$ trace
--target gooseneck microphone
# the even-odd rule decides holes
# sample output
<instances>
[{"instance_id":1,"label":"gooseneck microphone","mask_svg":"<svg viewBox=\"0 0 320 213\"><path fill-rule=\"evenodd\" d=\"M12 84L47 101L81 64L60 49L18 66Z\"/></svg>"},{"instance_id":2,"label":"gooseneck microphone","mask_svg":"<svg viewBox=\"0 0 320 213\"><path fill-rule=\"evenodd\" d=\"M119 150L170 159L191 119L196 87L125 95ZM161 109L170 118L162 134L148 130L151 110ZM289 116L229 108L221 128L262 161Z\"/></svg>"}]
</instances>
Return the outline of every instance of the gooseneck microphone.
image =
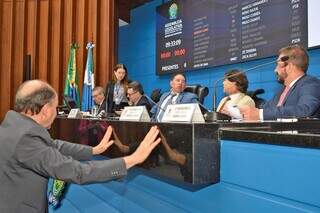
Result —
<instances>
[{"instance_id":1,"label":"gooseneck microphone","mask_svg":"<svg viewBox=\"0 0 320 213\"><path fill-rule=\"evenodd\" d=\"M109 100L109 95L110 85L108 82L106 90L105 99L106 100L105 103L105 117L108 117L108 109L109 105L108 100L109 102L108 98Z\"/></svg>"},{"instance_id":2,"label":"gooseneck microphone","mask_svg":"<svg viewBox=\"0 0 320 213\"><path fill-rule=\"evenodd\" d=\"M160 105L159 102L157 102L153 101L150 97L146 95L141 95L147 98L148 100L149 101L155 106L161 110L164 111L166 110L162 108L161 107Z\"/></svg>"},{"instance_id":3,"label":"gooseneck microphone","mask_svg":"<svg viewBox=\"0 0 320 213\"><path fill-rule=\"evenodd\" d=\"M274 60L270 62L264 63L250 68L241 72L230 75L226 77L219 78L216 80L215 80L213 88L214 89L213 102L213 111L216 111L217 107L216 101L217 97L217 86L218 82L227 78L230 78L241 74L246 73L250 71L255 70L259 68L267 65L272 64L278 61L287 62L289 60L289 56L284 56L279 59L275 60Z\"/></svg>"}]
</instances>

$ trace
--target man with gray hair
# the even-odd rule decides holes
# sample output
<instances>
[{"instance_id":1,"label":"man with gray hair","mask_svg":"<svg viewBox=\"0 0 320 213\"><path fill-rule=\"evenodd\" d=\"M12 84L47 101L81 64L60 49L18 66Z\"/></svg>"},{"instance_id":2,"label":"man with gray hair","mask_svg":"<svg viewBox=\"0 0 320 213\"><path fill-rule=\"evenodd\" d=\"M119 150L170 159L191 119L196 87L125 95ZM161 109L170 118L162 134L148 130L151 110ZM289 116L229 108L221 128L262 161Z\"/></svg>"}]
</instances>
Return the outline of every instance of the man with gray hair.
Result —
<instances>
[{"instance_id":1,"label":"man with gray hair","mask_svg":"<svg viewBox=\"0 0 320 213\"><path fill-rule=\"evenodd\" d=\"M79 162L84 160L88 160L94 155L100 154L114 143L110 139L112 132L112 127L109 126L102 140L97 146L93 147L52 139L47 130L53 122L56 116L56 108L58 104L58 96L54 89L48 84L40 80L32 80L24 83L20 86L17 92L15 102L14 111L9 110L0 126L0 141L1 145L0 154L0 212L47 212L47 200L46 195L48 179L53 178L68 182L72 182L80 184L106 181L119 178L125 176L129 168L144 161L161 140L157 138L159 131L156 126L152 127L144 139L134 153L125 157L108 160Z\"/></svg>"},{"instance_id":2,"label":"man with gray hair","mask_svg":"<svg viewBox=\"0 0 320 213\"><path fill-rule=\"evenodd\" d=\"M101 113L101 111L105 110L106 106L105 92L104 88L100 86L95 86L93 90L92 95L94 101L97 106L97 114Z\"/></svg>"}]
</instances>

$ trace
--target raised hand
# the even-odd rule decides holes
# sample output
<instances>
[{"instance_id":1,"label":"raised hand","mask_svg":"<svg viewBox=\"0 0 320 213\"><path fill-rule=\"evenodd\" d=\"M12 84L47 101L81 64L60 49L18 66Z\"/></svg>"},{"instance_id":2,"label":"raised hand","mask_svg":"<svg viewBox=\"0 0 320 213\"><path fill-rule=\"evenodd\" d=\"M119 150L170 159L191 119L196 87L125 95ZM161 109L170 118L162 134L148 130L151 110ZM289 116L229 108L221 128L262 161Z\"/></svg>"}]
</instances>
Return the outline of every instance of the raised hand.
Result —
<instances>
[{"instance_id":1,"label":"raised hand","mask_svg":"<svg viewBox=\"0 0 320 213\"><path fill-rule=\"evenodd\" d=\"M161 139L157 137L159 133L158 127L157 126L153 126L149 131L142 142L141 142L139 146L133 154L124 158L124 159L126 166L127 169L135 165L143 162L149 155L156 146L160 143Z\"/></svg>"},{"instance_id":2,"label":"raised hand","mask_svg":"<svg viewBox=\"0 0 320 213\"><path fill-rule=\"evenodd\" d=\"M110 125L107 129L107 130L104 136L100 142L97 146L93 147L92 151L93 153L93 155L97 155L102 153L108 149L114 142L113 140L110 140L110 138L112 134L112 128Z\"/></svg>"}]
</instances>

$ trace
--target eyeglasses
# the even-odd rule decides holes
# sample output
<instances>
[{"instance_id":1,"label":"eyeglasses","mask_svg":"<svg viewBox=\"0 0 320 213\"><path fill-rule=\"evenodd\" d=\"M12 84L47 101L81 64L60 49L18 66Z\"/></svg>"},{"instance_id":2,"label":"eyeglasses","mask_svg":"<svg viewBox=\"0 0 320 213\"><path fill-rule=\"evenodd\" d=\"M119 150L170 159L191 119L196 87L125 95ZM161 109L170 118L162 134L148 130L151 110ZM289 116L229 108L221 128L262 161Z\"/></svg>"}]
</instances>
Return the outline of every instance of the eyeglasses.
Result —
<instances>
[{"instance_id":1,"label":"eyeglasses","mask_svg":"<svg viewBox=\"0 0 320 213\"><path fill-rule=\"evenodd\" d=\"M130 96L138 92L136 90L135 92L129 93L126 94L129 96Z\"/></svg>"},{"instance_id":2,"label":"eyeglasses","mask_svg":"<svg viewBox=\"0 0 320 213\"><path fill-rule=\"evenodd\" d=\"M92 97L95 98L99 96L100 95L102 94L92 94Z\"/></svg>"}]
</instances>

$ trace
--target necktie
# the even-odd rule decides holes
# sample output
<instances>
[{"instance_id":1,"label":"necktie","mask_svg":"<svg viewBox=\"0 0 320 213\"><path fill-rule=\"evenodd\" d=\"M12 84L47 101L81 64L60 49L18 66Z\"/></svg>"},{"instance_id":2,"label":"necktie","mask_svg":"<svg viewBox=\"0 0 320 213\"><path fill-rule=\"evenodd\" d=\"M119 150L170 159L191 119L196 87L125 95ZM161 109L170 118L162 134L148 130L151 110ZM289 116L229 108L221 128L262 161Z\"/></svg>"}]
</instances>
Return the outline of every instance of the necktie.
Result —
<instances>
[{"instance_id":1,"label":"necktie","mask_svg":"<svg viewBox=\"0 0 320 213\"><path fill-rule=\"evenodd\" d=\"M290 89L290 87L288 86L286 86L281 95L278 102L277 106L282 106L285 99Z\"/></svg>"},{"instance_id":2,"label":"necktie","mask_svg":"<svg viewBox=\"0 0 320 213\"><path fill-rule=\"evenodd\" d=\"M166 102L161 105L159 111L160 109L160 111L157 117L158 122L161 122L163 116L166 109L168 105L172 104L172 100L174 96L175 98L176 94L170 94L167 99L167 102Z\"/></svg>"},{"instance_id":3,"label":"necktie","mask_svg":"<svg viewBox=\"0 0 320 213\"><path fill-rule=\"evenodd\" d=\"M228 101L231 100L230 96L228 96L222 104L218 112L222 112L223 110L223 109Z\"/></svg>"}]
</instances>

